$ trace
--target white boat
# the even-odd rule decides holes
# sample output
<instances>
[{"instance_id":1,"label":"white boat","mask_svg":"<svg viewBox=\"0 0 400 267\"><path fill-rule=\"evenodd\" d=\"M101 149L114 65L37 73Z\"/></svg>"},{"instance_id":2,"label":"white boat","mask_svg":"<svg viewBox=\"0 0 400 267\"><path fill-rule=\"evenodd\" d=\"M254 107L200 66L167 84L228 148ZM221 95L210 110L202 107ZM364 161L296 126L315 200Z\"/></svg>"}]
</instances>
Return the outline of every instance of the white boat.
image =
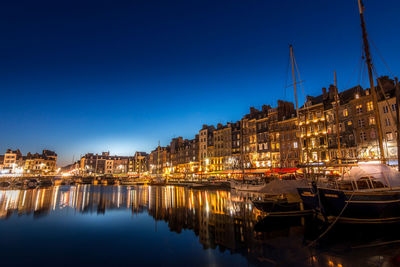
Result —
<instances>
[{"instance_id":1,"label":"white boat","mask_svg":"<svg viewBox=\"0 0 400 267\"><path fill-rule=\"evenodd\" d=\"M249 191L256 192L264 188L265 184L266 183L262 182L261 183L254 180L255 181L245 181L231 180L229 181L231 189L233 189L243 191Z\"/></svg>"}]
</instances>

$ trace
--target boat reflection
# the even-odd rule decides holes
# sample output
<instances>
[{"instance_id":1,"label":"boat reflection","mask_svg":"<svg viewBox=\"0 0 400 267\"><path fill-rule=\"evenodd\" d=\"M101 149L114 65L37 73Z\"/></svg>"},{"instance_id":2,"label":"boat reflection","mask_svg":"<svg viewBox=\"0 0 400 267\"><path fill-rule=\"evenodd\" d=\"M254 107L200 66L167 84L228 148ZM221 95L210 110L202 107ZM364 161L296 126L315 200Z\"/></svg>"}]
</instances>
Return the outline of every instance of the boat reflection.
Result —
<instances>
[{"instance_id":1,"label":"boat reflection","mask_svg":"<svg viewBox=\"0 0 400 267\"><path fill-rule=\"evenodd\" d=\"M313 220L301 217L289 218L279 218L267 217L260 221L263 214L254 207L248 194L225 191L210 191L171 186L141 186L137 187L123 186L108 186L76 185L20 190L0 190L0 219L6 219L14 215L39 217L55 215L73 209L75 213L68 213L64 216L72 216L76 214L106 214L115 210L119 210L134 214L148 214L157 222L163 221L167 224L170 231L180 233L184 230L190 230L194 232L204 249L217 249L222 252L238 253L246 257L251 264L261 265L326 266L342 266L377 263L381 265L385 263L391 264L396 261L399 251L400 243L390 243L390 247L385 246L380 248L364 246L364 244L372 244L365 233L357 237L354 229L347 231L337 227L314 247L309 249L306 245L320 234L321 226ZM376 233L374 241L382 235Z\"/></svg>"}]
</instances>

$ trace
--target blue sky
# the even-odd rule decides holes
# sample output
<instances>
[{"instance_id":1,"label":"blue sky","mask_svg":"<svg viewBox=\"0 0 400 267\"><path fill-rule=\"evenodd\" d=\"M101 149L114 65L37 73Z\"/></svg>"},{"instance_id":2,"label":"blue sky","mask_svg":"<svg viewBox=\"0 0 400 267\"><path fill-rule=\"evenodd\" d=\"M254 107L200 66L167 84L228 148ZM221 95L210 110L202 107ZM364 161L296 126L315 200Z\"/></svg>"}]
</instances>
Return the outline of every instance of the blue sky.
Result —
<instances>
[{"instance_id":1,"label":"blue sky","mask_svg":"<svg viewBox=\"0 0 400 267\"><path fill-rule=\"evenodd\" d=\"M10 148L20 148L24 153L40 151L45 148L56 150L60 157L60 165L68 163L87 152L109 151L113 154L131 155L137 150L149 151L156 147L158 140L165 146L172 137L181 136L192 139L203 123L213 124L239 120L253 106L259 107L263 104L275 105L278 99L293 101L292 88L286 88L288 60L289 54L288 45L293 43L306 94L317 95L333 81L333 71L337 70L339 91L360 83L366 87L366 79L359 78L361 47L361 31L356 0L318 1L304 0L264 1L260 0L236 1L183 0L179 1L17 1L3 1L0 5L1 34L0 51L0 85L2 96L0 134L0 152ZM398 47L400 43L398 36L400 3L396 1L365 0L367 26L370 37L396 76L400 72ZM372 49L379 75L390 75L378 58L377 51ZM300 101L305 97L300 93Z\"/></svg>"}]
</instances>

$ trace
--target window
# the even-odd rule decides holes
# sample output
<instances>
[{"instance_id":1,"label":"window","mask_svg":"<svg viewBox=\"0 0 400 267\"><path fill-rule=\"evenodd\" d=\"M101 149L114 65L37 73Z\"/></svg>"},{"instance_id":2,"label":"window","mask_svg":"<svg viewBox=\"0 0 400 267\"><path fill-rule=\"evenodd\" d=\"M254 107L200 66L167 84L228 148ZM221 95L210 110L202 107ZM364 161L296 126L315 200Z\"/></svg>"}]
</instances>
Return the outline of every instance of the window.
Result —
<instances>
[{"instance_id":1,"label":"window","mask_svg":"<svg viewBox=\"0 0 400 267\"><path fill-rule=\"evenodd\" d=\"M390 120L389 118L385 118L385 124L386 126L390 126L391 125Z\"/></svg>"},{"instance_id":2,"label":"window","mask_svg":"<svg viewBox=\"0 0 400 267\"><path fill-rule=\"evenodd\" d=\"M298 143L296 142L294 142L293 145L294 148L298 148Z\"/></svg>"},{"instance_id":3,"label":"window","mask_svg":"<svg viewBox=\"0 0 400 267\"><path fill-rule=\"evenodd\" d=\"M366 133L364 132L360 132L360 140L362 141L366 141L367 140L366 135Z\"/></svg>"},{"instance_id":4,"label":"window","mask_svg":"<svg viewBox=\"0 0 400 267\"><path fill-rule=\"evenodd\" d=\"M349 110L345 109L343 111L343 116L346 117L348 116L348 111Z\"/></svg>"},{"instance_id":5,"label":"window","mask_svg":"<svg viewBox=\"0 0 400 267\"><path fill-rule=\"evenodd\" d=\"M360 127L364 127L364 119L359 119L358 122L358 126Z\"/></svg>"},{"instance_id":6,"label":"window","mask_svg":"<svg viewBox=\"0 0 400 267\"><path fill-rule=\"evenodd\" d=\"M342 132L345 130L342 123L339 123L339 130Z\"/></svg>"},{"instance_id":7,"label":"window","mask_svg":"<svg viewBox=\"0 0 400 267\"><path fill-rule=\"evenodd\" d=\"M384 113L388 113L388 106L383 106L383 111Z\"/></svg>"},{"instance_id":8,"label":"window","mask_svg":"<svg viewBox=\"0 0 400 267\"><path fill-rule=\"evenodd\" d=\"M350 120L347 122L348 126L351 126L352 125L352 121Z\"/></svg>"},{"instance_id":9,"label":"window","mask_svg":"<svg viewBox=\"0 0 400 267\"><path fill-rule=\"evenodd\" d=\"M357 114L361 114L362 112L362 105L357 105L356 108L356 112Z\"/></svg>"},{"instance_id":10,"label":"window","mask_svg":"<svg viewBox=\"0 0 400 267\"><path fill-rule=\"evenodd\" d=\"M392 111L396 111L397 104L392 104L391 107L392 107Z\"/></svg>"},{"instance_id":11,"label":"window","mask_svg":"<svg viewBox=\"0 0 400 267\"><path fill-rule=\"evenodd\" d=\"M393 139L393 133L391 132L387 132L386 135L386 137L388 141L392 141Z\"/></svg>"},{"instance_id":12,"label":"window","mask_svg":"<svg viewBox=\"0 0 400 267\"><path fill-rule=\"evenodd\" d=\"M367 111L372 111L373 109L373 103L374 102L370 101L366 103L367 107Z\"/></svg>"},{"instance_id":13,"label":"window","mask_svg":"<svg viewBox=\"0 0 400 267\"><path fill-rule=\"evenodd\" d=\"M317 152L313 152L312 155L312 159L315 161L319 160L318 159L318 153Z\"/></svg>"},{"instance_id":14,"label":"window","mask_svg":"<svg viewBox=\"0 0 400 267\"><path fill-rule=\"evenodd\" d=\"M325 145L325 138L324 137L320 137L320 145Z\"/></svg>"},{"instance_id":15,"label":"window","mask_svg":"<svg viewBox=\"0 0 400 267\"><path fill-rule=\"evenodd\" d=\"M375 125L375 118L373 117L369 117L369 125Z\"/></svg>"},{"instance_id":16,"label":"window","mask_svg":"<svg viewBox=\"0 0 400 267\"><path fill-rule=\"evenodd\" d=\"M314 148L316 146L316 142L315 138L312 138L311 141L311 146Z\"/></svg>"}]
</instances>

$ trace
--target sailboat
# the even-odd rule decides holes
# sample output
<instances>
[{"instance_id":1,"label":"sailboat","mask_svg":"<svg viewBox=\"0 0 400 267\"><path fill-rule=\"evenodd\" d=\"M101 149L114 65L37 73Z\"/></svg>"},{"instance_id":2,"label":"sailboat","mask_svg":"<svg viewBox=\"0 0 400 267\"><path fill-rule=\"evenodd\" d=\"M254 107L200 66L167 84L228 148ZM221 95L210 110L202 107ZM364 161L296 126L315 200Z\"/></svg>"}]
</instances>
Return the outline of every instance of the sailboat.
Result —
<instances>
[{"instance_id":1,"label":"sailboat","mask_svg":"<svg viewBox=\"0 0 400 267\"><path fill-rule=\"evenodd\" d=\"M298 191L304 203L311 206L321 214L328 221L338 221L346 223L391 223L400 221L400 173L385 164L382 136L379 113L379 108L374 108L375 120L377 124L378 136L380 155L380 161L376 162L371 162L359 163L355 166L351 167L349 171L343 175L340 181L336 181L335 185L331 187L321 187L313 183L311 188L298 188ZM374 107L378 107L377 96L375 89L372 68L372 63L364 18L364 7L361 0L358 0L365 54L366 58L372 99ZM397 82L396 83L396 90L399 90Z\"/></svg>"},{"instance_id":2,"label":"sailboat","mask_svg":"<svg viewBox=\"0 0 400 267\"><path fill-rule=\"evenodd\" d=\"M314 212L313 206L303 202L298 193L297 188L305 185L308 182L304 180L283 180L275 179L270 182L258 192L264 195L253 199L252 202L257 209L266 213L268 217L278 217L301 216L305 216ZM289 45L290 52L290 56L292 68L293 82L295 98L297 121L300 133L300 120L296 86L295 65L295 60L293 46ZM300 151L302 141L300 136Z\"/></svg>"}]
</instances>

